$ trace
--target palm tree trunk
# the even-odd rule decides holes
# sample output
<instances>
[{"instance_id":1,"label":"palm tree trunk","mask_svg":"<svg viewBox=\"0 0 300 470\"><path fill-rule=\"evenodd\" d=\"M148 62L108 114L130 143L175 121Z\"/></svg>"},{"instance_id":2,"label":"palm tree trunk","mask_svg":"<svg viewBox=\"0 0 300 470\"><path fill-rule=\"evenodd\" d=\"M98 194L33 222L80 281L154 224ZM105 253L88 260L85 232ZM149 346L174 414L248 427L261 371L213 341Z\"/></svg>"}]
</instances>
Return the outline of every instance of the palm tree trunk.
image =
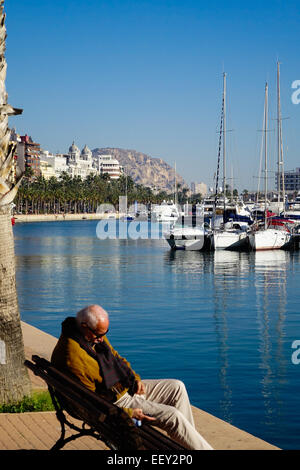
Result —
<instances>
[{"instance_id":1,"label":"palm tree trunk","mask_svg":"<svg viewBox=\"0 0 300 470\"><path fill-rule=\"evenodd\" d=\"M5 87L6 71L5 49L6 31L4 23L5 17L3 10L4 1L0 0L0 129L0 175L2 182L0 189L0 307L0 404L18 400L30 393L31 387L28 372L24 365L24 347L22 335L16 288L14 243L11 219L11 203L16 195L22 175L15 178L13 169L15 145L9 141L10 133L8 126L8 116L14 114L20 114L20 110L16 110L7 104L7 95Z\"/></svg>"},{"instance_id":2,"label":"palm tree trunk","mask_svg":"<svg viewBox=\"0 0 300 470\"><path fill-rule=\"evenodd\" d=\"M0 207L0 224L1 228L0 235L0 340L2 353L0 357L0 403L5 403L19 400L24 396L30 394L31 386L27 370L24 365L24 347L20 319L17 296L15 274L15 264L14 241L13 236L10 210L9 206Z\"/></svg>"}]
</instances>

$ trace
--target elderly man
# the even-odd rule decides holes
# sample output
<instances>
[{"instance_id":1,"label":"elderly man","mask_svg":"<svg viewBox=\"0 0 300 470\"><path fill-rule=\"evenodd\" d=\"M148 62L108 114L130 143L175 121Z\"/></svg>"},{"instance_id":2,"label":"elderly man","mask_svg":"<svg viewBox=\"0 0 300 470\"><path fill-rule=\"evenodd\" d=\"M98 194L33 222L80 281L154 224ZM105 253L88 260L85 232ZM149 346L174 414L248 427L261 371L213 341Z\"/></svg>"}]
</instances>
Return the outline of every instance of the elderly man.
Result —
<instances>
[{"instance_id":1,"label":"elderly man","mask_svg":"<svg viewBox=\"0 0 300 470\"><path fill-rule=\"evenodd\" d=\"M195 428L189 400L184 384L178 380L141 380L140 376L133 371L128 361L120 356L110 344L106 336L109 328L109 318L107 312L101 307L97 305L91 305L78 312L76 318L68 317L62 324L62 333L52 355L51 361L59 369L74 376L89 389L106 398L125 410L131 417L154 424L164 430L176 441L188 449L197 450L212 450L212 448Z\"/></svg>"}]
</instances>

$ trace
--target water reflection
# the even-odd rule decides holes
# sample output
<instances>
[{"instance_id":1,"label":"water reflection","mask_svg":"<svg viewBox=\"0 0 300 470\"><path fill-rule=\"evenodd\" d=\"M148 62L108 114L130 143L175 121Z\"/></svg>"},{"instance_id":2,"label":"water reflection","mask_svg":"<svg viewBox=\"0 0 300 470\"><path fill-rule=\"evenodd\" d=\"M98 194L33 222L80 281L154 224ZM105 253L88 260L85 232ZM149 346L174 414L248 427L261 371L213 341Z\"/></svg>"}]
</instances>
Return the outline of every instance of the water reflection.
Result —
<instances>
[{"instance_id":1,"label":"water reflection","mask_svg":"<svg viewBox=\"0 0 300 470\"><path fill-rule=\"evenodd\" d=\"M250 252L249 255L250 260L252 259L255 266L255 271L261 271L265 272L270 271L286 270L286 266L290 264L291 253L289 251L281 250L271 250L267 251Z\"/></svg>"},{"instance_id":2,"label":"water reflection","mask_svg":"<svg viewBox=\"0 0 300 470\"><path fill-rule=\"evenodd\" d=\"M169 253L168 262L176 273L191 273L200 275L209 272L213 277L213 309L212 313L215 329L215 344L218 355L218 368L219 384L222 394L219 405L222 418L229 422L233 422L234 407L233 396L236 385L232 370L237 364L237 357L239 358L239 366L242 380L243 369L258 369L260 373L255 384L261 403L257 400L256 406L261 406L262 421L273 430L282 413L283 400L279 386L287 382L287 361L284 352L285 327L287 303L287 275L291 265L291 254L285 250L270 251L245 253L221 251L210 253L179 252ZM248 350L249 343L254 350ZM249 391L249 399L254 398ZM239 356L233 358L235 351ZM245 341L248 346L242 346Z\"/></svg>"},{"instance_id":3,"label":"water reflection","mask_svg":"<svg viewBox=\"0 0 300 470\"><path fill-rule=\"evenodd\" d=\"M230 324L228 324L228 318L227 314L231 304L231 289L235 287L232 284L232 279L237 281L237 277L231 275L239 272L240 267L239 260L239 253L222 251L214 252L214 305L213 316L215 329L216 345L218 353L218 371L219 383L222 393L222 397L219 403L222 418L228 422L232 422L232 388L228 377L228 373L230 365L229 348L229 336Z\"/></svg>"},{"instance_id":4,"label":"water reflection","mask_svg":"<svg viewBox=\"0 0 300 470\"><path fill-rule=\"evenodd\" d=\"M298 419L299 397L291 391L299 388L299 375L290 362L290 345L299 327L298 302L298 287L300 280L300 253L282 251L243 253L222 251L208 253L179 251L173 252L168 249L164 240L98 240L95 235L95 224L79 222L72 224L62 222L47 228L44 224L16 226L17 282L22 319L51 334L59 335L61 321L87 303L99 303L111 312L113 341L146 377L173 375L186 381L194 404L233 424L280 446L286 434L285 443L299 445Z\"/></svg>"},{"instance_id":5,"label":"water reflection","mask_svg":"<svg viewBox=\"0 0 300 470\"><path fill-rule=\"evenodd\" d=\"M44 328L44 320L49 313L58 311L72 314L84 304L94 303L100 303L111 312L120 311L132 296L140 305L151 290L159 283L157 273L163 260L159 240L145 240L141 241L125 240L98 240L95 236L79 236L77 231L72 231L64 237L54 232L52 238L45 231L43 236L29 236L28 232L25 237L16 237L15 242L17 256L16 261L18 289L22 313L34 315L39 327ZM164 272L160 273L160 277L164 277Z\"/></svg>"},{"instance_id":6,"label":"water reflection","mask_svg":"<svg viewBox=\"0 0 300 470\"><path fill-rule=\"evenodd\" d=\"M214 253L210 252L198 252L194 251L174 250L169 250L165 252L164 258L165 262L171 267L172 272L177 273L202 273L209 272L213 269L213 265L212 261Z\"/></svg>"},{"instance_id":7,"label":"water reflection","mask_svg":"<svg viewBox=\"0 0 300 470\"><path fill-rule=\"evenodd\" d=\"M286 382L287 368L287 359L284 353L285 326L287 295L287 271L290 265L290 253L282 250L278 250L275 252L265 252L255 253L254 261L257 274L255 286L256 288L256 304L257 320L260 340L259 344L260 360L259 366L262 372L261 385L261 392L264 402L264 421L267 426L273 427L280 417L282 413L282 397L280 391L280 385Z\"/></svg>"}]
</instances>

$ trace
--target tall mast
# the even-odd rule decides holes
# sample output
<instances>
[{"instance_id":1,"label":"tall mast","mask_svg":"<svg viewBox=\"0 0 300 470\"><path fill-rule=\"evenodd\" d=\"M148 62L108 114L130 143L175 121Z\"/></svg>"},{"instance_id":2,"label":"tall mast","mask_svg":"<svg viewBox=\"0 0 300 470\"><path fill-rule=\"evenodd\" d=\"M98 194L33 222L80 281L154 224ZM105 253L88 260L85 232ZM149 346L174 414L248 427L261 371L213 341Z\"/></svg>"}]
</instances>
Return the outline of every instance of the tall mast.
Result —
<instances>
[{"instance_id":1,"label":"tall mast","mask_svg":"<svg viewBox=\"0 0 300 470\"><path fill-rule=\"evenodd\" d=\"M264 140L265 160L265 230L267 227L267 189L268 191L267 184L267 137L268 127L267 129L268 123L268 85L266 82L265 89L265 115L264 132L265 142Z\"/></svg>"},{"instance_id":2,"label":"tall mast","mask_svg":"<svg viewBox=\"0 0 300 470\"><path fill-rule=\"evenodd\" d=\"M224 221L226 206L226 73L223 73L223 107L224 105L223 114L223 182L224 202L224 214L223 219Z\"/></svg>"},{"instance_id":3,"label":"tall mast","mask_svg":"<svg viewBox=\"0 0 300 470\"><path fill-rule=\"evenodd\" d=\"M174 202L176 206L177 204L177 187L176 170L176 161L174 164Z\"/></svg>"},{"instance_id":4,"label":"tall mast","mask_svg":"<svg viewBox=\"0 0 300 470\"><path fill-rule=\"evenodd\" d=\"M282 187L283 212L285 215L285 192L284 177L283 154L282 131L281 103L280 94L280 64L281 63L277 62L277 145L278 159L277 170L278 168L277 175L278 173L277 179L278 201L278 214L280 211L280 201L281 185Z\"/></svg>"},{"instance_id":5,"label":"tall mast","mask_svg":"<svg viewBox=\"0 0 300 470\"><path fill-rule=\"evenodd\" d=\"M214 228L215 223L216 209L218 198L219 177L220 160L221 156L222 142L223 127L224 119L224 88L223 90L222 103L221 118L219 135L218 152L217 167L215 185L215 196L213 210L212 224L212 228Z\"/></svg>"},{"instance_id":6,"label":"tall mast","mask_svg":"<svg viewBox=\"0 0 300 470\"><path fill-rule=\"evenodd\" d=\"M277 181L278 203L278 216L280 212L280 200L281 172L281 167L280 163L281 159L280 150L280 91L279 72L280 74L279 67L279 62L277 62L277 176Z\"/></svg>"},{"instance_id":7,"label":"tall mast","mask_svg":"<svg viewBox=\"0 0 300 470\"><path fill-rule=\"evenodd\" d=\"M126 209L125 207L126 211L126 217L128 213L128 203L127 199L128 195L127 192L128 194L127 181L127 168L125 165L125 193Z\"/></svg>"}]
</instances>

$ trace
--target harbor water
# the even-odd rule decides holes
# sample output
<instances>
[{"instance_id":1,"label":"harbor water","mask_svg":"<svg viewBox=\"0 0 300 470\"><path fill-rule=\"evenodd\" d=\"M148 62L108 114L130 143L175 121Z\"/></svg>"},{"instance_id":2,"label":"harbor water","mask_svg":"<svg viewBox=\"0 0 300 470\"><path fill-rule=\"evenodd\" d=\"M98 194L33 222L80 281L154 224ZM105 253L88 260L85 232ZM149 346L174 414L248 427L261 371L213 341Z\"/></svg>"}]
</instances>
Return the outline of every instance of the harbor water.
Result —
<instances>
[{"instance_id":1,"label":"harbor water","mask_svg":"<svg viewBox=\"0 0 300 470\"><path fill-rule=\"evenodd\" d=\"M300 360L297 350L300 346L299 288L300 284L300 252L276 251L242 253L225 251L207 253L178 251L173 253L164 239L99 239L96 235L98 221L71 221L16 224L13 229L15 238L17 287L22 320L54 336L59 336L62 321L86 305L96 303L101 305L110 313L110 329L108 338L121 355L125 356L142 378L177 378L185 381L192 404L250 433L284 449L300 449Z\"/></svg>"}]
</instances>

